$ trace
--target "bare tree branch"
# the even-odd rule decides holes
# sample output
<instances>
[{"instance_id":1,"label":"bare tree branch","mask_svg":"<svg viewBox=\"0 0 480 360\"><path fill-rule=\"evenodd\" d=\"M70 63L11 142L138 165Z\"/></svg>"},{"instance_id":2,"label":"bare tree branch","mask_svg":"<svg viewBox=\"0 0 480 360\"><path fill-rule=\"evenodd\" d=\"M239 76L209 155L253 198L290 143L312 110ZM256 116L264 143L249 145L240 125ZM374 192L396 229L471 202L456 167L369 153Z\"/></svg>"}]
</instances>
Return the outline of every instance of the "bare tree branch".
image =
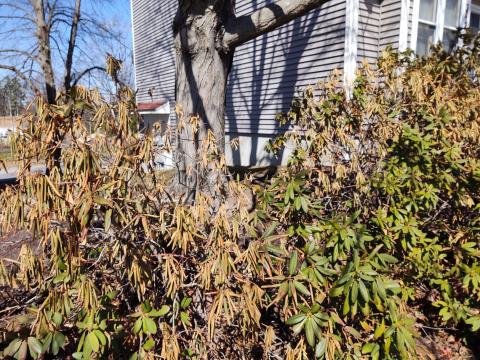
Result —
<instances>
[{"instance_id":1,"label":"bare tree branch","mask_svg":"<svg viewBox=\"0 0 480 360\"><path fill-rule=\"evenodd\" d=\"M248 15L234 18L227 23L224 36L219 45L225 50L232 49L258 36L271 31L306 13L324 3L327 0L281 0L268 5Z\"/></svg>"},{"instance_id":2,"label":"bare tree branch","mask_svg":"<svg viewBox=\"0 0 480 360\"><path fill-rule=\"evenodd\" d=\"M26 82L33 92L37 95L41 95L41 91L38 88L31 80L31 79L23 74L20 70L13 66L5 65L0 64L0 69L3 69L8 70L13 72L20 78Z\"/></svg>"},{"instance_id":3,"label":"bare tree branch","mask_svg":"<svg viewBox=\"0 0 480 360\"><path fill-rule=\"evenodd\" d=\"M78 28L78 24L80 19L81 0L76 0L74 14L73 14L69 41L68 46L67 54L65 62L65 67L64 86L66 92L70 89L71 81L72 66L73 62L73 57L76 41Z\"/></svg>"},{"instance_id":4,"label":"bare tree branch","mask_svg":"<svg viewBox=\"0 0 480 360\"><path fill-rule=\"evenodd\" d=\"M96 70L106 72L106 68L98 66L94 66L86 69L76 77L72 85L72 87L77 86L78 82L86 75Z\"/></svg>"},{"instance_id":5,"label":"bare tree branch","mask_svg":"<svg viewBox=\"0 0 480 360\"><path fill-rule=\"evenodd\" d=\"M14 49L0 49L0 53L4 53L11 54L11 53L24 56L36 61L38 60L37 56L34 55L33 52L25 51Z\"/></svg>"}]
</instances>

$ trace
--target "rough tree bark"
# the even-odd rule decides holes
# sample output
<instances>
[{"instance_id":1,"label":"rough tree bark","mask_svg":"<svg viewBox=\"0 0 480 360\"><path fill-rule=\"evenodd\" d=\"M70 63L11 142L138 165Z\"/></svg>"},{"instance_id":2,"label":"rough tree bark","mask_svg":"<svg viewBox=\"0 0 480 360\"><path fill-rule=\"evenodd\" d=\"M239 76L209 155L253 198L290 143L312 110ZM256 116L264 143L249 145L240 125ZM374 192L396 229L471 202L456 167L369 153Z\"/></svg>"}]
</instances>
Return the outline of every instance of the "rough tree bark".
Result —
<instances>
[{"instance_id":1,"label":"rough tree bark","mask_svg":"<svg viewBox=\"0 0 480 360\"><path fill-rule=\"evenodd\" d=\"M76 0L73 14L69 40L65 64L64 88L66 93L70 90L72 82L72 70L74 50L75 50L79 22L80 20L81 0Z\"/></svg>"},{"instance_id":2,"label":"rough tree bark","mask_svg":"<svg viewBox=\"0 0 480 360\"><path fill-rule=\"evenodd\" d=\"M46 97L49 104L55 104L57 91L56 90L54 71L53 72L50 42L50 30L51 24L46 22L45 13L45 8L43 0L34 0L34 6L36 29L36 35L38 40L39 52L39 62L44 76L46 93Z\"/></svg>"},{"instance_id":3,"label":"rough tree bark","mask_svg":"<svg viewBox=\"0 0 480 360\"><path fill-rule=\"evenodd\" d=\"M270 31L304 14L322 4L326 0L281 0L266 6L248 15L239 17L235 17L235 0L179 0L179 6L174 23L174 28L176 59L176 98L178 115L177 160L178 167L177 182L185 197L185 202L193 202L199 187L205 186L216 195L215 183L224 179L221 175L208 169L202 169L199 163L200 152L209 130L214 134L219 155L223 155L225 149L224 136L226 87L235 48L245 42ZM192 117L198 120L198 131L194 132L190 123Z\"/></svg>"},{"instance_id":4,"label":"rough tree bark","mask_svg":"<svg viewBox=\"0 0 480 360\"><path fill-rule=\"evenodd\" d=\"M233 52L218 50L219 40L223 26L234 13L234 7L233 0L221 1L202 1L191 0L181 2L175 21L175 38L177 83L176 94L179 110L177 119L179 128L177 142L179 146L178 156L179 172L178 182L187 190L186 202L192 202L198 188L208 175L199 165L198 152L210 129L214 133L218 152L224 153L224 136L225 98L228 75L232 60ZM196 133L189 122L192 116L198 117L198 130Z\"/></svg>"}]
</instances>

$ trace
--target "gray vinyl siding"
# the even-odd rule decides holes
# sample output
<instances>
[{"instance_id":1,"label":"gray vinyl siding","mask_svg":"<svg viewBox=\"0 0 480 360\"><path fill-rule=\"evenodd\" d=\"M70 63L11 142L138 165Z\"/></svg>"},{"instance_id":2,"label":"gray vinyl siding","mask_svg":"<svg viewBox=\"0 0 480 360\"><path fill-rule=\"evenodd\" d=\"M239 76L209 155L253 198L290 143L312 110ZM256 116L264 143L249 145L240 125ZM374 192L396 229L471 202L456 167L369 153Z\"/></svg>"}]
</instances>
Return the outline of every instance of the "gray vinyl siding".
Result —
<instances>
[{"instance_id":1,"label":"gray vinyl siding","mask_svg":"<svg viewBox=\"0 0 480 360\"><path fill-rule=\"evenodd\" d=\"M379 0L359 0L359 18L357 44L357 58L359 65L366 59L370 65L375 65L378 57L379 49L380 16L380 7Z\"/></svg>"},{"instance_id":2,"label":"gray vinyl siding","mask_svg":"<svg viewBox=\"0 0 480 360\"><path fill-rule=\"evenodd\" d=\"M279 126L275 117L279 112L288 110L297 90L324 79L331 75L334 70L343 68L345 47L345 28L346 12L344 0L328 0L318 9L275 30L243 45L236 49L226 97L226 132L231 135L240 134L255 134L269 136L284 131ZM173 110L175 97L175 63L173 45L172 23L178 3L178 0L132 0L136 85L138 102L148 102L169 99ZM359 18L357 59L359 63L364 59L374 65L379 52L390 43L394 48L398 48L401 6L401 0L359 0ZM275 0L237 0L237 16L247 14ZM148 95L151 89L153 96Z\"/></svg>"},{"instance_id":3,"label":"gray vinyl siding","mask_svg":"<svg viewBox=\"0 0 480 360\"><path fill-rule=\"evenodd\" d=\"M379 51L382 51L387 45L391 45L394 49L398 49L400 28L401 8L401 0L383 0L380 4L380 21L379 44Z\"/></svg>"},{"instance_id":4,"label":"gray vinyl siding","mask_svg":"<svg viewBox=\"0 0 480 360\"><path fill-rule=\"evenodd\" d=\"M172 25L177 6L177 1L132 0L134 43L135 77L136 81L137 99L137 103L145 103L162 100L169 100L173 109L175 97L175 62L174 58ZM150 90L153 96L148 95Z\"/></svg>"},{"instance_id":5,"label":"gray vinyl siding","mask_svg":"<svg viewBox=\"0 0 480 360\"><path fill-rule=\"evenodd\" d=\"M341 0L331 0L323 4L320 8L273 31L243 45L236 49L232 70L229 80L226 104L227 115L226 124L226 132L231 135L240 134L250 134L271 135L283 131L274 117L280 112L288 110L297 89L305 87L329 76L334 69L343 68L345 33L345 2ZM237 0L237 16L247 14L273 1L261 0L257 1L245 0Z\"/></svg>"}]
</instances>

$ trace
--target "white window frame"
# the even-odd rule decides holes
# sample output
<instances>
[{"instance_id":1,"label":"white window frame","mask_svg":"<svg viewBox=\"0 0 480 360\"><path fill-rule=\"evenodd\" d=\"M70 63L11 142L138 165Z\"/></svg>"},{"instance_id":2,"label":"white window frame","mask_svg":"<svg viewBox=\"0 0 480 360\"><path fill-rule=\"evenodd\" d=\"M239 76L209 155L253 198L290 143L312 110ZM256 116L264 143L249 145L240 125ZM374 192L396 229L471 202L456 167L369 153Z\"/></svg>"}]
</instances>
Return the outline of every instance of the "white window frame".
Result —
<instances>
[{"instance_id":1,"label":"white window frame","mask_svg":"<svg viewBox=\"0 0 480 360\"><path fill-rule=\"evenodd\" d=\"M456 27L446 26L444 22L445 18L446 0L437 0L437 6L435 22L424 20L419 18L420 0L413 0L412 29L410 48L416 50L417 46L418 28L419 23L430 25L435 27L434 38L433 43L443 42L444 29L457 30L457 27L465 27L469 26L470 10L472 6L471 0L461 0L460 5L458 21L458 25Z\"/></svg>"},{"instance_id":2,"label":"white window frame","mask_svg":"<svg viewBox=\"0 0 480 360\"><path fill-rule=\"evenodd\" d=\"M473 4L469 4L471 5L468 8L468 12L466 16L466 22L465 20L466 26L467 27L471 26L470 25L470 23L471 13L473 13L479 15L480 15L480 5Z\"/></svg>"}]
</instances>

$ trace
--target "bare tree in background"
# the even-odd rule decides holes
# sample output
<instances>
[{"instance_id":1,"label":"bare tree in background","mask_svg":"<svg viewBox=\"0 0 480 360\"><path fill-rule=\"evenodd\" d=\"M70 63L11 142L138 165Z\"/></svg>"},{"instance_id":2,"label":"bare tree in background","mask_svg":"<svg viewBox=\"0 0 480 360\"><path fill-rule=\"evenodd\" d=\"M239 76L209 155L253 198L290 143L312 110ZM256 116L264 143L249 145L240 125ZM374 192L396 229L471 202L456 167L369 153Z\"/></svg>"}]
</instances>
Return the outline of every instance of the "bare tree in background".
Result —
<instances>
[{"instance_id":1,"label":"bare tree in background","mask_svg":"<svg viewBox=\"0 0 480 360\"><path fill-rule=\"evenodd\" d=\"M95 9L96 5L101 7L102 1L85 0L22 0L8 1L0 0L0 37L7 39L0 44L0 68L14 72L18 78L22 79L35 94L43 94L49 103L55 104L59 92L67 92L83 78L96 72L104 72L104 64L105 55L93 57L91 52L95 53L96 48L113 44L118 48L123 47L120 31L109 26ZM111 48L105 48L105 52L111 51Z\"/></svg>"},{"instance_id":2,"label":"bare tree in background","mask_svg":"<svg viewBox=\"0 0 480 360\"><path fill-rule=\"evenodd\" d=\"M24 108L25 99L26 97L23 84L17 77L13 76L8 76L0 81L0 116L16 116L20 115Z\"/></svg>"}]
</instances>

